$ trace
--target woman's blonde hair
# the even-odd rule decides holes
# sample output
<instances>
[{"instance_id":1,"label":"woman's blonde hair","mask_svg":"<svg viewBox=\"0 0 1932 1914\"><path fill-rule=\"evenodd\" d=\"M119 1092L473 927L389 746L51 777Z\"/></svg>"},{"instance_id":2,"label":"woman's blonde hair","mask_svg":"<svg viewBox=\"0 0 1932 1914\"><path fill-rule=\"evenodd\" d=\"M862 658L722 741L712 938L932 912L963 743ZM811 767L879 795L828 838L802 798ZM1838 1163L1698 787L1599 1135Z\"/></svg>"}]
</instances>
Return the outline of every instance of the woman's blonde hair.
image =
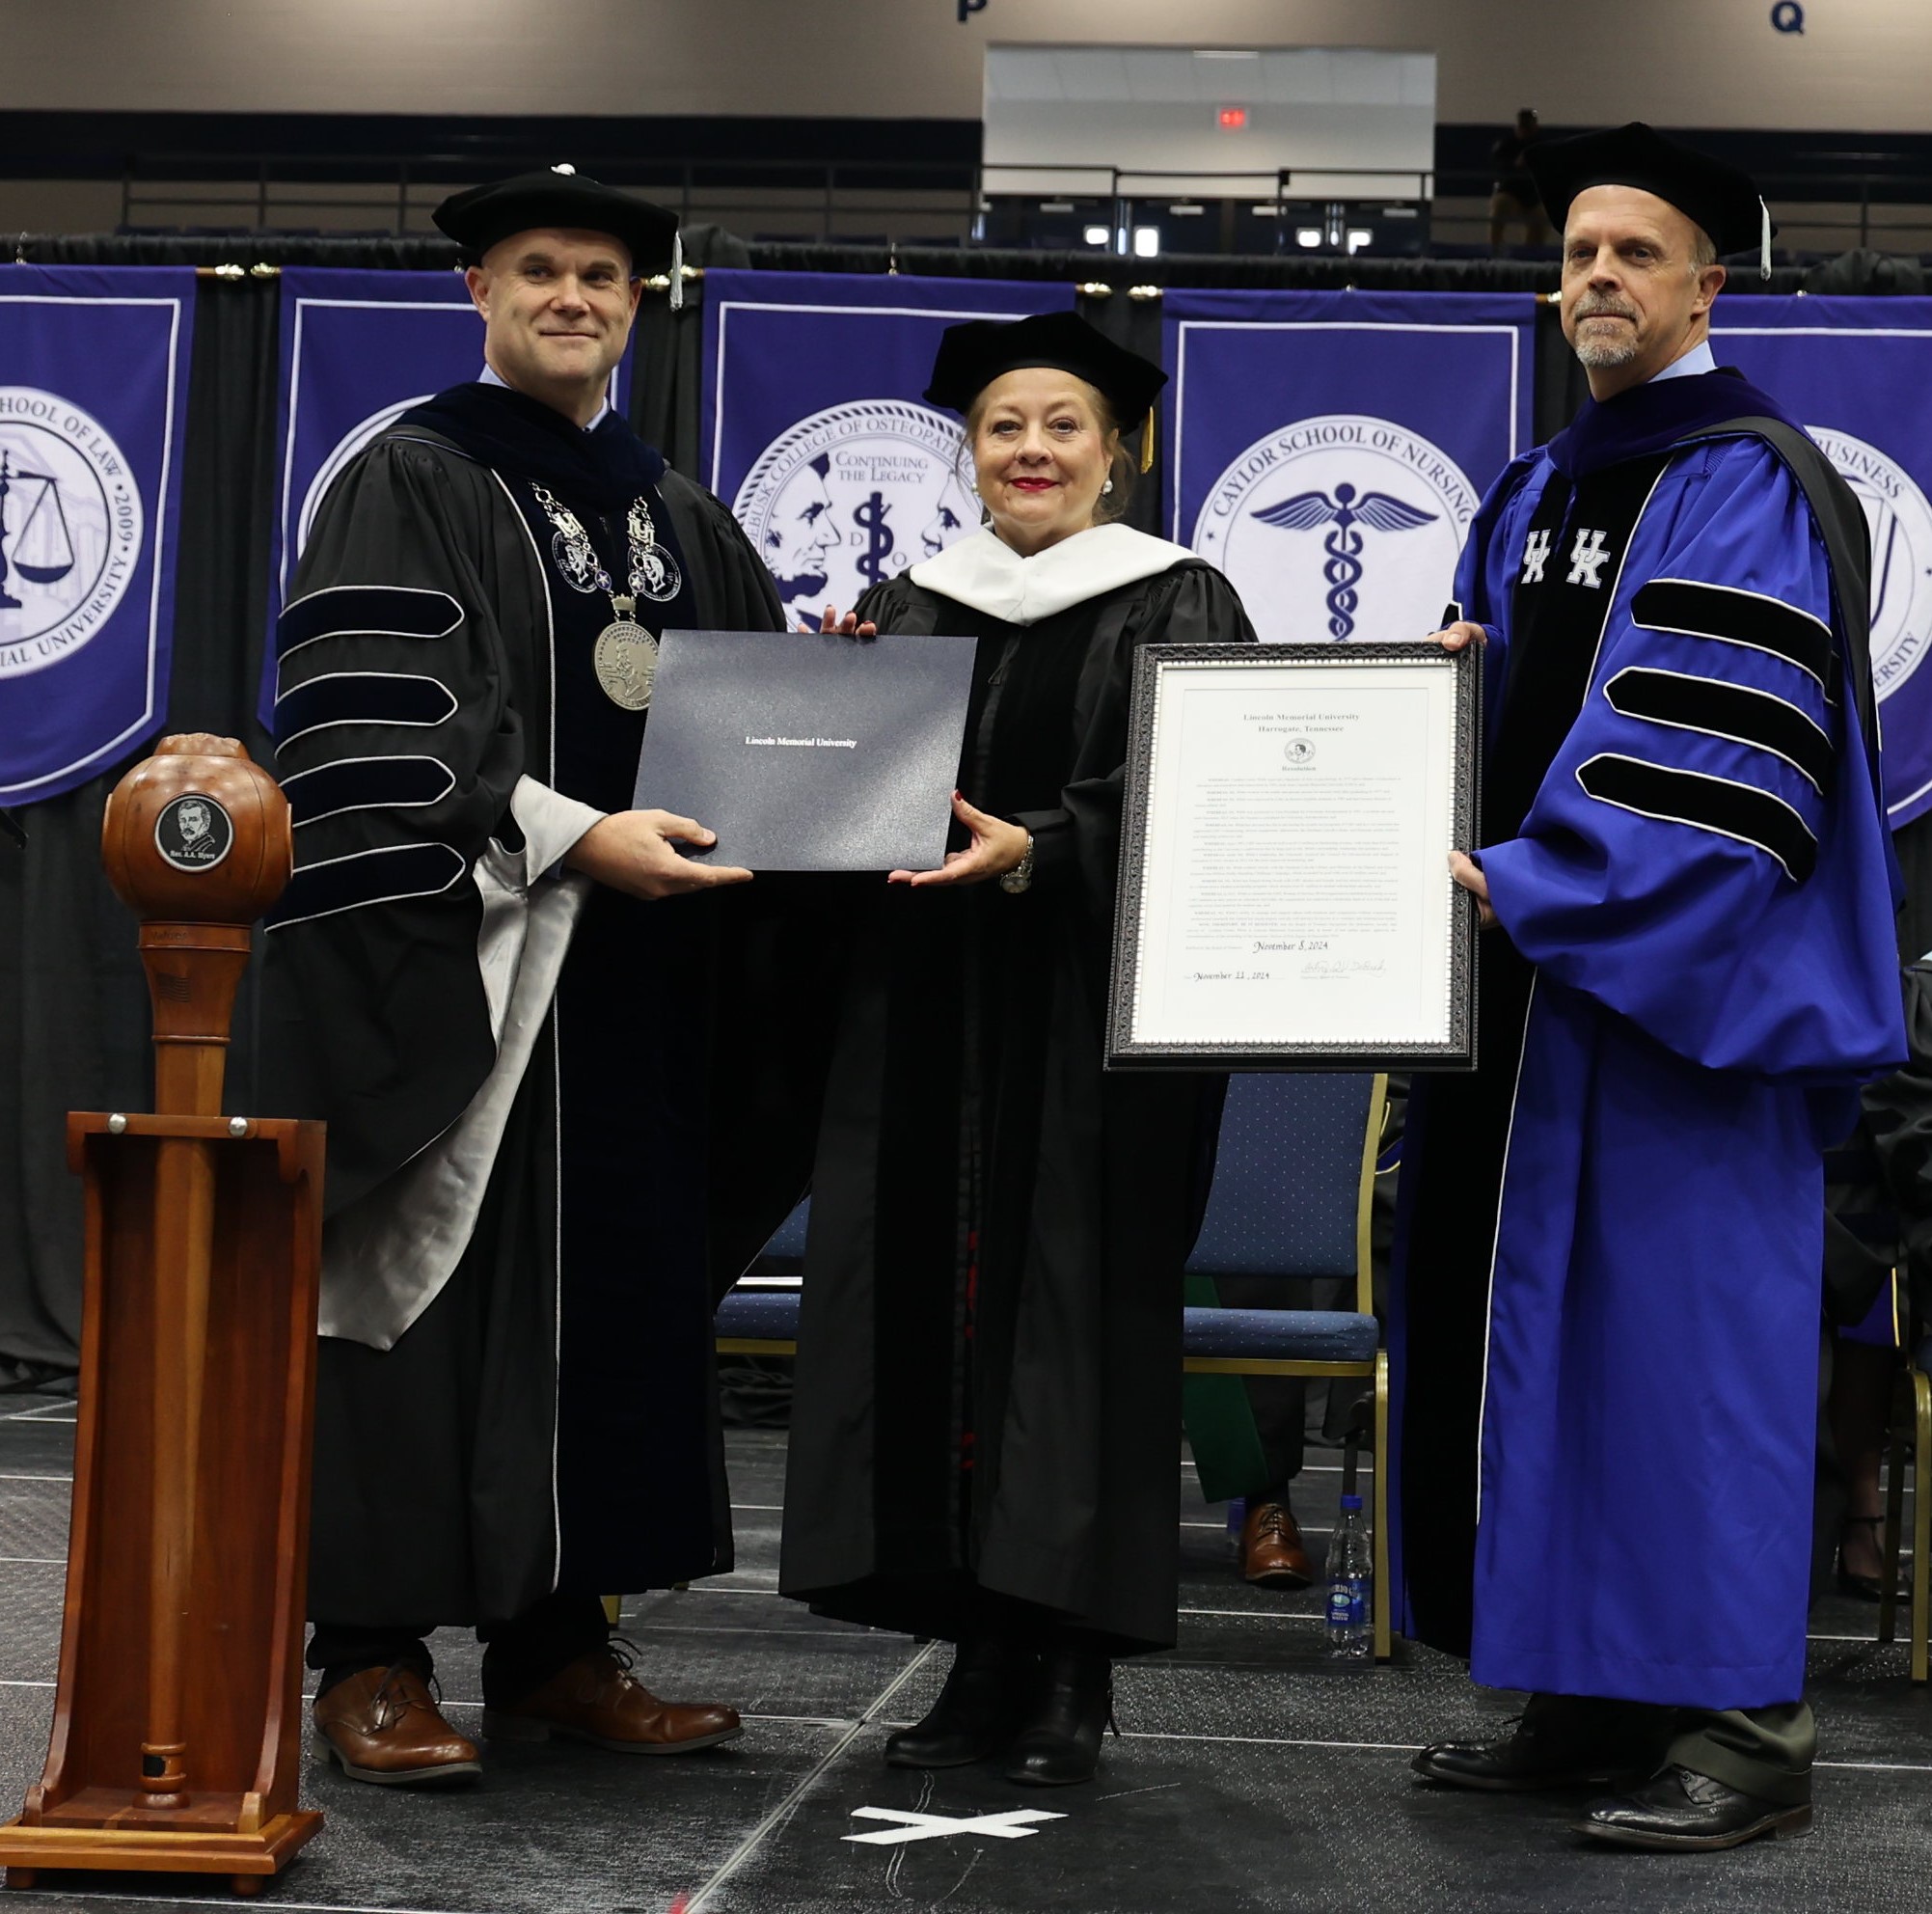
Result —
<instances>
[{"instance_id":1,"label":"woman's blonde hair","mask_svg":"<svg viewBox=\"0 0 1932 1914\"><path fill-rule=\"evenodd\" d=\"M1112 492L1103 491L1095 504L1095 523L1109 523L1126 515L1139 472L1136 458L1124 443L1113 407L1099 389L1070 373L1087 400L1103 442L1113 440L1107 477L1112 482ZM986 389L982 389L966 412L963 437L955 461L955 476L964 480L964 461L969 456L983 420Z\"/></svg>"}]
</instances>

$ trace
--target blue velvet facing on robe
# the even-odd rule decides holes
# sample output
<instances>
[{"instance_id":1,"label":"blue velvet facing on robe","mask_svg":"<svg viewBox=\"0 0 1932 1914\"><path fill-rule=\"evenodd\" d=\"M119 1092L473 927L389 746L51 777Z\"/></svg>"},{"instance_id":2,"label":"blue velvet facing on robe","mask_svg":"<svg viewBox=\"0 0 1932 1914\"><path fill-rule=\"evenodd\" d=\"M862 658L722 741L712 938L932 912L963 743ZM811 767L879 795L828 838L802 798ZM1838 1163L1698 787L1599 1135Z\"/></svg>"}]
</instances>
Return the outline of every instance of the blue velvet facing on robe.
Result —
<instances>
[{"instance_id":1,"label":"blue velvet facing on robe","mask_svg":"<svg viewBox=\"0 0 1932 1914\"><path fill-rule=\"evenodd\" d=\"M1481 853L1502 931L1534 970L1494 1226L1480 1421L1471 1674L1488 1684L1713 1709L1795 1701L1803 1683L1823 1225L1822 1151L1852 1126L1856 1087L1904 1059L1890 852L1825 544L1795 476L1764 438L1743 433L1682 447L1669 458L1604 588L1613 594L1585 696L1517 834ZM1716 420L1768 409L1735 380L1714 374L1635 394L1646 415L1616 444L1617 400L1507 472L1480 513L1457 580L1460 614L1485 626L1491 699L1506 681L1514 604L1533 519L1547 484L1567 485L1584 458L1656 451ZM1830 636L1823 680L1776 647L1671 628L1644 588L1660 579L1752 594L1767 629ZM1632 692L1723 699L1709 685L1769 695L1786 737L1830 743L1784 756L1683 708L1675 721L1634 713ZM1397 1248L1396 1294L1428 1281L1432 1245L1411 1217ZM1567 524L1547 555L1551 575L1571 557ZM1429 1148L1426 1084L1411 1147ZM1397 1322L1398 1396L1409 1353Z\"/></svg>"}]
</instances>

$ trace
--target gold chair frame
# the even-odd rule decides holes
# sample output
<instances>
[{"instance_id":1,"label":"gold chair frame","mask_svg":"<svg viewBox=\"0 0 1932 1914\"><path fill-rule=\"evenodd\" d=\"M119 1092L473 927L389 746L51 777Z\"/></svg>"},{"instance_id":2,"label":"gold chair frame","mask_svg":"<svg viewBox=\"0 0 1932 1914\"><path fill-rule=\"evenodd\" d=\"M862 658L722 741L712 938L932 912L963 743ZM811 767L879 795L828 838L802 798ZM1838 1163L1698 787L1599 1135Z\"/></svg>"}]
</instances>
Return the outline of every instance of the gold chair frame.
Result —
<instances>
[{"instance_id":1,"label":"gold chair frame","mask_svg":"<svg viewBox=\"0 0 1932 1914\"><path fill-rule=\"evenodd\" d=\"M1374 1657L1379 1663L1390 1659L1392 1641L1392 1603L1388 1568L1388 1531L1389 1373L1386 1348L1378 1347L1373 1358L1357 1361L1328 1361L1283 1358L1184 1357L1184 1374L1360 1379L1374 1381L1374 1448L1373 1545L1374 1555L1373 1628ZM1372 1224L1374 1185L1387 1107L1387 1077L1379 1074L1373 1080L1358 1184L1356 1226L1356 1313L1374 1316Z\"/></svg>"},{"instance_id":2,"label":"gold chair frame","mask_svg":"<svg viewBox=\"0 0 1932 1914\"><path fill-rule=\"evenodd\" d=\"M1894 1640L1901 1542L1905 1464L1909 1454L1914 1467L1913 1556L1908 1627L1911 1682L1923 1684L1928 1680L1928 1634L1932 1632L1932 1602L1928 1602L1928 1583L1932 1581L1932 1380L1910 1354L1898 1380L1887 1440L1889 1463L1882 1558L1885 1565L1877 1639L1888 1644Z\"/></svg>"}]
</instances>

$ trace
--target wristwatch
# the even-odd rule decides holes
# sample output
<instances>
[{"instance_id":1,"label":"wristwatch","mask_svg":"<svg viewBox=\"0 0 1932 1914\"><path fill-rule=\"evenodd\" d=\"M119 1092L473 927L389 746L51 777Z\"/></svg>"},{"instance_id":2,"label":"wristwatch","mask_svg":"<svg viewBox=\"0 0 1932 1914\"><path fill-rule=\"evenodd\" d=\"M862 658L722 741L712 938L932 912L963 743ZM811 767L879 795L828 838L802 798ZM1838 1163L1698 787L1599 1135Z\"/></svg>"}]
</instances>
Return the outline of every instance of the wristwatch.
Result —
<instances>
[{"instance_id":1,"label":"wristwatch","mask_svg":"<svg viewBox=\"0 0 1932 1914\"><path fill-rule=\"evenodd\" d=\"M1029 888L1033 877L1035 850L1033 837L1029 832L1024 852L1019 864L999 877L1000 888L1011 894L1020 894Z\"/></svg>"}]
</instances>

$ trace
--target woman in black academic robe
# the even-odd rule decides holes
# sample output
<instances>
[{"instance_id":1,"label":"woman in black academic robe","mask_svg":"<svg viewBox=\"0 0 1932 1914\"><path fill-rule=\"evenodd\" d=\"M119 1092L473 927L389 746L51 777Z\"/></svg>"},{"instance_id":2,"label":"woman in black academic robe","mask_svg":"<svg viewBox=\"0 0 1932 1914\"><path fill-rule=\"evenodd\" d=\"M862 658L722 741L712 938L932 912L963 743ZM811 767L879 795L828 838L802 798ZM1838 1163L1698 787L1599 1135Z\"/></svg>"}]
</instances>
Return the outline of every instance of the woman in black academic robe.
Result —
<instances>
[{"instance_id":1,"label":"woman in black academic robe","mask_svg":"<svg viewBox=\"0 0 1932 1914\"><path fill-rule=\"evenodd\" d=\"M1141 422L1165 375L1067 313L949 328L927 398L964 413L988 526L870 594L831 629L972 635L980 639L956 802L958 848L943 866L861 891L817 1156L785 1510L782 1589L823 1612L960 1644L944 1691L926 1720L887 1741L889 1763L934 1768L1005 1754L1011 1779L1050 1784L1090 1779L1110 1708L1111 1657L1168 1647L1175 1641L1183 1267L1206 1190L1222 1079L1102 1071L1131 659L1143 643L1252 641L1251 626L1227 580L1180 547L1107 521L1133 477L1120 438Z\"/></svg>"}]
</instances>

